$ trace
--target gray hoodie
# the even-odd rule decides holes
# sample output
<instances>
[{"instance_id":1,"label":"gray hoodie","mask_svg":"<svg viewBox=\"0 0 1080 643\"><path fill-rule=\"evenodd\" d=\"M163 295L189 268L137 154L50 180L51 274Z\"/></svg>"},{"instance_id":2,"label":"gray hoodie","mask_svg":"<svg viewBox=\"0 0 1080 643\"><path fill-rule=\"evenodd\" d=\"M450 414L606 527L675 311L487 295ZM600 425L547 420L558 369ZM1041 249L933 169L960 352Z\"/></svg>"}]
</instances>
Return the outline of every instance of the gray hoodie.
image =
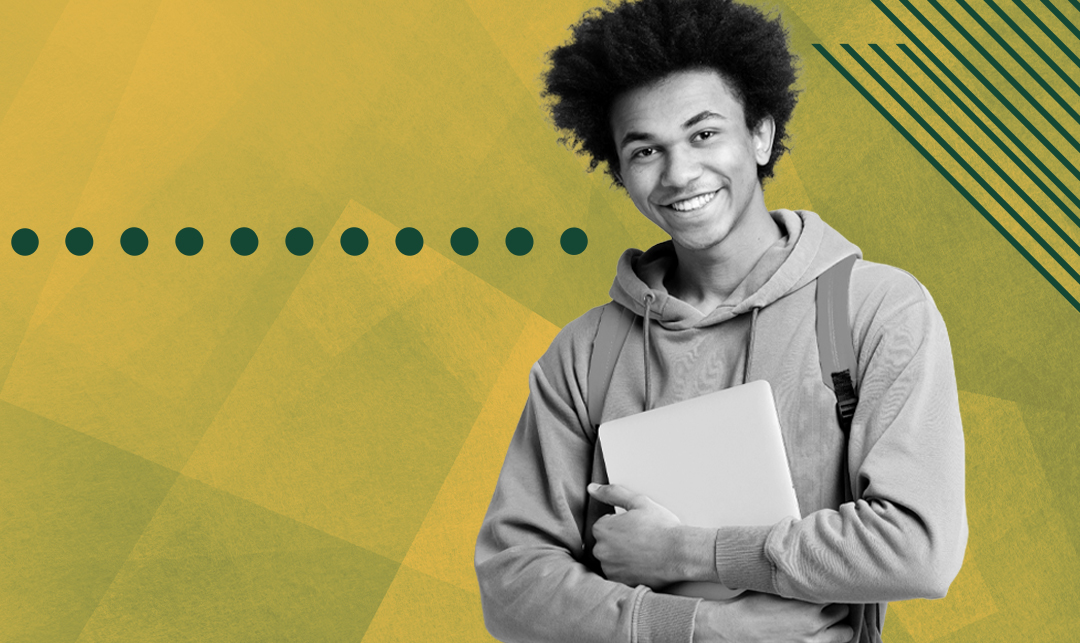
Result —
<instances>
[{"instance_id":1,"label":"gray hoodie","mask_svg":"<svg viewBox=\"0 0 1080 643\"><path fill-rule=\"evenodd\" d=\"M772 213L783 233L722 305L706 314L667 293L663 280L678 263L670 241L644 252L630 249L621 257L611 297L639 316L616 362L601 421L606 421L760 378L771 383L802 517L763 527L728 527L717 530L715 557L718 576L727 585L818 603L849 603L857 641L877 641L887 601L944 596L963 559L967 536L964 494L964 447L952 358L944 324L927 290L905 271L857 260L851 275L849 313L857 360L859 399L848 444L848 478L857 500L845 502L842 470L843 436L836 419L834 395L823 383L815 329L815 279L832 264L860 251L812 212L780 210ZM530 372L530 396L516 430L477 543L476 564L486 623L493 635L507 641L691 641L698 600L607 581L592 554L592 524L611 509L587 496L587 484L608 482L586 405L589 361L602 309L594 309L566 326Z\"/></svg>"}]
</instances>

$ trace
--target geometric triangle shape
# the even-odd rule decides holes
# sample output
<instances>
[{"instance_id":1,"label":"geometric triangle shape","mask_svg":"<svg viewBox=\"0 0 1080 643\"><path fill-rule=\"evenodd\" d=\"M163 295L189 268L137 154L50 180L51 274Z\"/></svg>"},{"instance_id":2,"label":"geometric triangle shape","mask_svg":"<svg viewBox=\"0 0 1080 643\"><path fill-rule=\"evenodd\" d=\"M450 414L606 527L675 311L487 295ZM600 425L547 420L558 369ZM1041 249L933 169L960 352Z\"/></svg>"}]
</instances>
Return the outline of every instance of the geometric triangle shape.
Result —
<instances>
[{"instance_id":1,"label":"geometric triangle shape","mask_svg":"<svg viewBox=\"0 0 1080 643\"><path fill-rule=\"evenodd\" d=\"M78 635L176 478L176 472L11 405L0 400L0 561L0 639L7 641L72 641Z\"/></svg>"},{"instance_id":2,"label":"geometric triangle shape","mask_svg":"<svg viewBox=\"0 0 1080 643\"><path fill-rule=\"evenodd\" d=\"M375 326L357 342L332 357L322 352L311 334L292 324L276 324L187 463L183 474L394 560L403 558L481 407L421 339L421 331L407 319L389 317Z\"/></svg>"},{"instance_id":3,"label":"geometric triangle shape","mask_svg":"<svg viewBox=\"0 0 1080 643\"><path fill-rule=\"evenodd\" d=\"M398 568L394 562L218 490L181 476L83 630L78 641L255 641L287 639L301 641L360 640Z\"/></svg>"},{"instance_id":4,"label":"geometric triangle shape","mask_svg":"<svg viewBox=\"0 0 1080 643\"><path fill-rule=\"evenodd\" d=\"M523 306L477 276L455 265L438 277L400 310L398 314L416 328L420 339L447 371L452 374L475 402L482 404L495 382L530 312Z\"/></svg>"},{"instance_id":5,"label":"geometric triangle shape","mask_svg":"<svg viewBox=\"0 0 1080 643\"><path fill-rule=\"evenodd\" d=\"M559 329L534 313L528 321L456 458L405 558L403 564L459 588L475 593L479 591L473 564L475 543L512 435L528 395L528 371L551 343Z\"/></svg>"},{"instance_id":6,"label":"geometric triangle shape","mask_svg":"<svg viewBox=\"0 0 1080 643\"><path fill-rule=\"evenodd\" d=\"M427 641L473 643L495 641L485 629L479 596L462 590L402 565L363 638L363 643L411 643L417 641Z\"/></svg>"},{"instance_id":7,"label":"geometric triangle shape","mask_svg":"<svg viewBox=\"0 0 1080 643\"><path fill-rule=\"evenodd\" d=\"M1051 486L1024 422L1023 416L1016 402L960 391L960 406L964 422L967 463L968 520L970 531L968 552L999 614L973 622L964 628L971 640L1052 640L1035 635L1045 624L1064 617L1073 617L1080 594L1075 581L1080 575L1080 562L1069 533L1070 517L1058 509L1057 490ZM1070 503L1062 498L1062 507Z\"/></svg>"},{"instance_id":8,"label":"geometric triangle shape","mask_svg":"<svg viewBox=\"0 0 1080 643\"><path fill-rule=\"evenodd\" d=\"M961 391L959 400L965 429L967 457L967 493L969 498L968 517L971 533L980 537L973 543L990 542L1005 535L1013 527L1022 527L1026 519L1037 511L1040 505L1049 501L1050 487L1026 429L1020 407L1013 401Z\"/></svg>"},{"instance_id":9,"label":"geometric triangle shape","mask_svg":"<svg viewBox=\"0 0 1080 643\"><path fill-rule=\"evenodd\" d=\"M110 125L95 158L94 168L87 180L69 222L90 228L102 247L108 248L124 229L237 103L274 57L237 23L227 20L209 4L188 0L166 0L157 4L153 23L140 44L138 57L129 76L124 79L125 92L110 119ZM97 249L85 259L61 252L39 297L29 328L39 325L102 257L108 256Z\"/></svg>"},{"instance_id":10,"label":"geometric triangle shape","mask_svg":"<svg viewBox=\"0 0 1080 643\"><path fill-rule=\"evenodd\" d=\"M891 603L887 613L896 615L916 643L925 643L941 638L975 622L998 612L994 599L978 569L973 556L969 552L958 575L949 588L948 595L944 598L936 600L918 599Z\"/></svg>"},{"instance_id":11,"label":"geometric triangle shape","mask_svg":"<svg viewBox=\"0 0 1080 643\"><path fill-rule=\"evenodd\" d=\"M765 190L765 195L769 205L769 209L814 210L813 204L799 176L794 158L791 154L785 154L776 162L774 178L770 179Z\"/></svg>"}]
</instances>

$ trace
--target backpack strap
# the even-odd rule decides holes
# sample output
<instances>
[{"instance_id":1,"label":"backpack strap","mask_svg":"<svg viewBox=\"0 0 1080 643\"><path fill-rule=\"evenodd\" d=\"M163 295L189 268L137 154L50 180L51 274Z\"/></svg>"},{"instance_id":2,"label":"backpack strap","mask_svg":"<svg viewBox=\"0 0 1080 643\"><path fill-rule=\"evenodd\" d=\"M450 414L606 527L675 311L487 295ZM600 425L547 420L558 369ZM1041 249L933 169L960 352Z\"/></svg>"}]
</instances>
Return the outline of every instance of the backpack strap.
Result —
<instances>
[{"instance_id":1,"label":"backpack strap","mask_svg":"<svg viewBox=\"0 0 1080 643\"><path fill-rule=\"evenodd\" d=\"M851 270L857 257L853 254L832 266L817 278L817 333L820 365L824 383L836 395L838 419L846 441L857 404L857 371L848 311L848 295ZM595 427L599 425L616 361L633 323L634 314L623 306L613 303L602 308L598 332L593 343L588 376L588 395L587 404L590 420Z\"/></svg>"},{"instance_id":2,"label":"backpack strap","mask_svg":"<svg viewBox=\"0 0 1080 643\"><path fill-rule=\"evenodd\" d=\"M838 421L843 434L843 445L841 455L841 477L846 501L855 499L848 468L848 442L851 424L857 404L857 365L853 345L853 339L848 314L850 273L857 256L849 256L832 266L817 278L817 328L819 357L823 380L826 386L832 390L837 400L836 408Z\"/></svg>"},{"instance_id":3,"label":"backpack strap","mask_svg":"<svg viewBox=\"0 0 1080 643\"><path fill-rule=\"evenodd\" d=\"M821 371L824 383L836 395L838 420L846 438L848 434L857 403L857 372L852 336L848 314L848 294L851 271L857 256L852 255L835 264L817 278L817 332Z\"/></svg>"},{"instance_id":4,"label":"backpack strap","mask_svg":"<svg viewBox=\"0 0 1080 643\"><path fill-rule=\"evenodd\" d=\"M595 428L599 426L607 394L617 359L626 340L635 317L631 311L616 303L612 303L602 308L599 328L593 343L588 375L588 394L587 405L590 420Z\"/></svg>"}]
</instances>

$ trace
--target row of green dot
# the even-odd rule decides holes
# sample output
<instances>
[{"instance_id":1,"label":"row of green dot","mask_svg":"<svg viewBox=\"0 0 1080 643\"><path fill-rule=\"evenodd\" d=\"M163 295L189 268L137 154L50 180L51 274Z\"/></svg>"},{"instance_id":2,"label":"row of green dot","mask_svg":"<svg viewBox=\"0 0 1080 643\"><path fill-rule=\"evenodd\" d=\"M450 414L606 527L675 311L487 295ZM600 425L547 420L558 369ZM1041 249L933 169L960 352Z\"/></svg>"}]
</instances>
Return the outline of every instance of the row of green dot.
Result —
<instances>
[{"instance_id":1,"label":"row of green dot","mask_svg":"<svg viewBox=\"0 0 1080 643\"><path fill-rule=\"evenodd\" d=\"M362 255L368 247L370 241L364 230L352 226L343 232L340 239L342 250L352 256ZM532 250L534 243L532 234L526 228L518 227L508 231L504 241L507 248L515 256L523 256ZM480 244L475 231L463 226L453 232L450 240L452 249L460 256L472 255ZM130 256L143 255L149 244L148 237L141 228L133 227L122 232L120 241L122 249ZM417 229L409 227L399 230L394 243L402 255L411 256L420 252L424 244L423 236ZM187 227L176 233L175 242L178 251L187 256L198 254L204 246L202 234L195 228ZM95 241L88 229L77 227L69 231L65 238L65 245L73 255L82 256L90 252ZM241 227L234 231L229 244L238 255L247 256L255 252L259 244L258 236L251 228ZM313 237L307 229L298 226L287 233L285 241L288 251L297 256L306 255L313 248ZM588 238L584 230L574 227L563 231L559 244L568 255L579 255L587 248ZM18 255L27 256L33 254L39 246L38 235L32 230L23 227L13 234L11 241L12 248Z\"/></svg>"}]
</instances>

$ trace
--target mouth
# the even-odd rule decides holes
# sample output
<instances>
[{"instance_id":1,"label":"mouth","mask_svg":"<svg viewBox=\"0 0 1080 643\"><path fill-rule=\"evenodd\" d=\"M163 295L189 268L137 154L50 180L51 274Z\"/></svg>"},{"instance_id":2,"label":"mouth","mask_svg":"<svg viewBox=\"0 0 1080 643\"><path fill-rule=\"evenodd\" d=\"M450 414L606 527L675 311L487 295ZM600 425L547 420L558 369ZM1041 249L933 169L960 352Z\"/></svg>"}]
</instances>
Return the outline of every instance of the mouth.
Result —
<instances>
[{"instance_id":1,"label":"mouth","mask_svg":"<svg viewBox=\"0 0 1080 643\"><path fill-rule=\"evenodd\" d=\"M679 212L689 212L697 210L705 206L715 198L719 191L717 190L689 198L673 202L665 206L671 208Z\"/></svg>"}]
</instances>

